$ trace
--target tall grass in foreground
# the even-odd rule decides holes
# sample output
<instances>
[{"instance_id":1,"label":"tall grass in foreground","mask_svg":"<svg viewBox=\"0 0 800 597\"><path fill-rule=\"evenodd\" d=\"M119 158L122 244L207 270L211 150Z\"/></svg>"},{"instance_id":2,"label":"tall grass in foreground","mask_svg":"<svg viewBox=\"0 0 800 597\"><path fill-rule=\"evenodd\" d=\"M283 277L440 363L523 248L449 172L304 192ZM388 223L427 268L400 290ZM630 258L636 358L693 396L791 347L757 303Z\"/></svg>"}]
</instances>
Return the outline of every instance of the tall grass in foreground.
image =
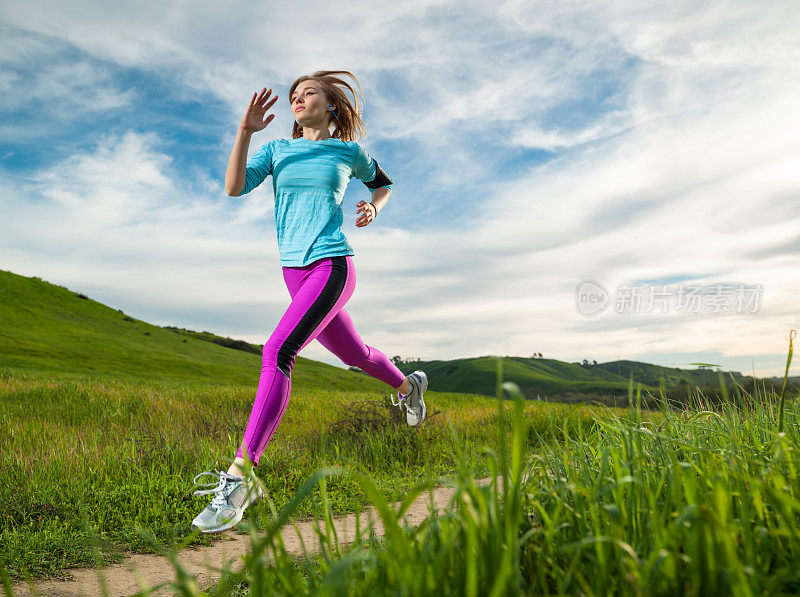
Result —
<instances>
[{"instance_id":1,"label":"tall grass in foreground","mask_svg":"<svg viewBox=\"0 0 800 597\"><path fill-rule=\"evenodd\" d=\"M610 412L589 424L540 437L523 414L522 400L512 383L503 387L516 396L512 416L507 420L503 400L498 400L497 425L499 438L508 423L512 430L510 447L487 452L494 482L478 487L464 465L458 471L452 507L446 514L432 516L418 528L407 528L398 521L420 489L408 493L399 510L394 511L366 475L354 475L380 514L387 533L379 539L364 532L348 549L338 547L328 524L319 526L319 553L297 557L287 552L278 532L300 502L315 492L326 493L325 480L342 473L324 469L313 474L281 513L254 510L266 522L266 535L252 534L252 548L239 572L227 570L218 586L203 594L185 574L172 586L180 595L279 594L361 595L396 594L508 595L528 594L719 595L785 594L800 592L800 423L795 395L786 404L780 396L738 393L714 411L708 409L701 396L688 410L675 412L665 406L656 423L645 421L636 405L624 414ZM460 462L467 462L455 434L452 439ZM527 445L536 439L541 449L528 456Z\"/></svg>"}]
</instances>

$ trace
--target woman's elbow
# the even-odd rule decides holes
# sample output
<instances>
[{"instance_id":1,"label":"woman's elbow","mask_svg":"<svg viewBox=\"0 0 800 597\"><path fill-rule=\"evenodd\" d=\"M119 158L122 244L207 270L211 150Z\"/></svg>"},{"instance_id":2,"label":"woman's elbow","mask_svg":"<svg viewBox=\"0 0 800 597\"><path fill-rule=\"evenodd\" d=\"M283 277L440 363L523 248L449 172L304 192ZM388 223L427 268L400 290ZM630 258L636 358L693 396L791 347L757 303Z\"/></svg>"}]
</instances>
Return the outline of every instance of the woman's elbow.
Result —
<instances>
[{"instance_id":1,"label":"woman's elbow","mask_svg":"<svg viewBox=\"0 0 800 597\"><path fill-rule=\"evenodd\" d=\"M244 187L241 188L237 190L235 189L230 189L226 188L225 191L228 196L233 197L237 197L241 195L243 190L244 190Z\"/></svg>"}]
</instances>

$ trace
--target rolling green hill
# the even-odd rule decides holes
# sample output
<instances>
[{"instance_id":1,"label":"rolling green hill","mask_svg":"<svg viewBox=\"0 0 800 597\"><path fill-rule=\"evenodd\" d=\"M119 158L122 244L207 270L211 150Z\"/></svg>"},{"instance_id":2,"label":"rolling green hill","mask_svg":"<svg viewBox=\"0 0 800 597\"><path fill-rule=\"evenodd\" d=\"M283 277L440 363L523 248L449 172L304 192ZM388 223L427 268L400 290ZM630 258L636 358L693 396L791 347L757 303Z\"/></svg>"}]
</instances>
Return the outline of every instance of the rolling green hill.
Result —
<instances>
[{"instance_id":1,"label":"rolling green hill","mask_svg":"<svg viewBox=\"0 0 800 597\"><path fill-rule=\"evenodd\" d=\"M590 369L596 370L598 369L620 375L627 379L632 375L634 379L642 383L658 387L663 382L669 388L682 384L703 387L711 387L719 384L719 373L710 369L685 369L664 367L652 364L625 360L621 360L595 365L590 365ZM743 375L738 372L723 372L724 377L729 380L731 375L738 381L742 381Z\"/></svg>"},{"instance_id":2,"label":"rolling green hill","mask_svg":"<svg viewBox=\"0 0 800 597\"><path fill-rule=\"evenodd\" d=\"M136 319L66 288L32 277L25 277L0 269L0 369L47 372L55 376L90 375L113 378L208 383L228 385L257 385L261 366L261 347L216 336L207 332L158 327ZM360 391L385 391L385 384L367 376L298 356L293 373L293 385L314 386Z\"/></svg>"},{"instance_id":3,"label":"rolling green hill","mask_svg":"<svg viewBox=\"0 0 800 597\"><path fill-rule=\"evenodd\" d=\"M516 383L527 398L568 398L572 396L627 396L630 376L645 387L655 390L663 383L666 388L671 389L682 383L702 387L719 385L718 373L710 370L694 370L671 368L633 361L619 361L587 366L550 359L518 357L504 357L503 362L503 379ZM413 361L399 364L400 369L407 374L417 369L425 371L437 391L465 392L489 395L495 395L497 359L489 356L445 361ZM742 379L742 374L734 372L733 377ZM729 373L725 372L725 377L729 379Z\"/></svg>"},{"instance_id":4,"label":"rolling green hill","mask_svg":"<svg viewBox=\"0 0 800 597\"><path fill-rule=\"evenodd\" d=\"M61 286L0 270L0 369L47 371L53 375L92 375L118 378L245 385L257 385L261 364L261 346L242 341L170 326L158 327L136 319ZM704 387L718 385L718 372L672 368L632 361L618 361L593 365L584 365L543 358L505 357L503 361L503 379L516 382L526 397L561 398L603 396L627 396L629 377L649 388L657 388L663 383L668 390L682 384ZM497 358L488 356L444 361L418 361L401 363L399 367L406 374L421 368L427 373L432 391L495 395ZM366 375L299 357L293 373L293 384L349 390L386 391L386 385ZM741 374L733 373L740 380Z\"/></svg>"}]
</instances>

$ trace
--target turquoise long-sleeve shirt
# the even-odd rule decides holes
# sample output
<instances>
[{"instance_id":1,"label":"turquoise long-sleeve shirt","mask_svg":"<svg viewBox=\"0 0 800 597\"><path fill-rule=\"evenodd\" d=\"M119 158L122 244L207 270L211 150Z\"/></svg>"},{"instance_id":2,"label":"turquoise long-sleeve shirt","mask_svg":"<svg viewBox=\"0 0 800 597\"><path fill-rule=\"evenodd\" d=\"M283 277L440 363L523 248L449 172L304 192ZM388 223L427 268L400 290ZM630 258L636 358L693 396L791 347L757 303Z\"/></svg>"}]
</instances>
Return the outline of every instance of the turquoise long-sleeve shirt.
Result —
<instances>
[{"instance_id":1,"label":"turquoise long-sleeve shirt","mask_svg":"<svg viewBox=\"0 0 800 597\"><path fill-rule=\"evenodd\" d=\"M355 142L332 138L316 141L303 138L273 140L260 147L246 163L246 183L240 195L248 193L263 182L268 175L272 175L275 200L275 218L281 266L302 267L324 257L355 255L341 229L343 218L342 204L345 190L350 179L355 177L365 183L375 180L377 169L375 161L362 146ZM391 183L378 188L391 189Z\"/></svg>"}]
</instances>

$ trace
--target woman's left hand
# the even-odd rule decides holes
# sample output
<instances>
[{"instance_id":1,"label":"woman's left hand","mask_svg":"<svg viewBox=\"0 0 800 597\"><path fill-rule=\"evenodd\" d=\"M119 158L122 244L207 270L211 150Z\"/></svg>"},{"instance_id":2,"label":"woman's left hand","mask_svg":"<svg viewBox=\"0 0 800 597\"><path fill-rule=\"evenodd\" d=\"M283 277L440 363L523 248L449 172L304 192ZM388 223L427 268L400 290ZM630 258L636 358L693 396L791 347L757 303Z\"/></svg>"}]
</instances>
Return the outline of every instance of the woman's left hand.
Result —
<instances>
[{"instance_id":1,"label":"woman's left hand","mask_svg":"<svg viewBox=\"0 0 800 597\"><path fill-rule=\"evenodd\" d=\"M366 226L374 220L376 216L375 206L371 203L362 200L357 203L357 213L356 226L361 227Z\"/></svg>"}]
</instances>

